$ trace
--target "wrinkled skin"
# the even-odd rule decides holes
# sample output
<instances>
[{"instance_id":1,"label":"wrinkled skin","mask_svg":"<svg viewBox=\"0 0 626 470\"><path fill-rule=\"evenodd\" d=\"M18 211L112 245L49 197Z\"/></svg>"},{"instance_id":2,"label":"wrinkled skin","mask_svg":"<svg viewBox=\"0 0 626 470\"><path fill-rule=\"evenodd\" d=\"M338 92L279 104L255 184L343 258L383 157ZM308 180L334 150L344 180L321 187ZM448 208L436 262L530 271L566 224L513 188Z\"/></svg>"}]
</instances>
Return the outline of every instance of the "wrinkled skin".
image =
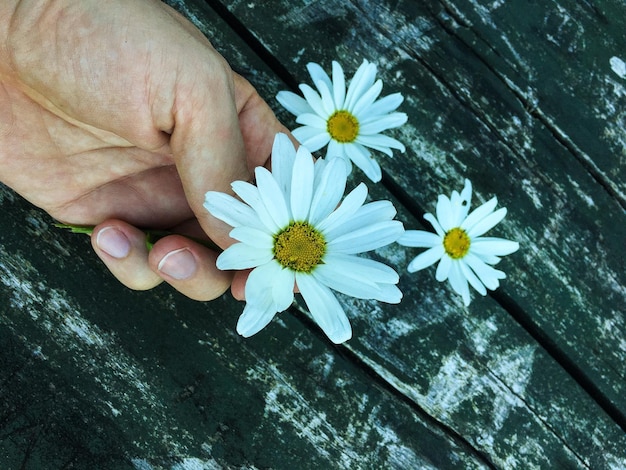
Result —
<instances>
[{"instance_id":1,"label":"wrinkled skin","mask_svg":"<svg viewBox=\"0 0 626 470\"><path fill-rule=\"evenodd\" d=\"M233 242L227 236L229 228L208 215L202 204L206 190L230 191L230 182L236 179L250 180L251 169L267 161L275 133L286 131L251 85L235 73L197 29L169 7L155 0L2 0L0 14L0 180L58 220L69 224L96 225L92 239L95 251L120 281L132 289L148 289L165 280L188 297L206 301L221 295L231 283L235 297L243 298L243 272L233 283L232 274L215 269L215 252L176 234L159 240L149 253L145 246L143 234L137 227L165 228L175 232L209 237L223 248ZM195 271L186 279L175 279L157 268L167 254L183 249L195 262ZM100 231L113 226L131 245L127 256L113 257L96 244Z\"/></svg>"}]
</instances>

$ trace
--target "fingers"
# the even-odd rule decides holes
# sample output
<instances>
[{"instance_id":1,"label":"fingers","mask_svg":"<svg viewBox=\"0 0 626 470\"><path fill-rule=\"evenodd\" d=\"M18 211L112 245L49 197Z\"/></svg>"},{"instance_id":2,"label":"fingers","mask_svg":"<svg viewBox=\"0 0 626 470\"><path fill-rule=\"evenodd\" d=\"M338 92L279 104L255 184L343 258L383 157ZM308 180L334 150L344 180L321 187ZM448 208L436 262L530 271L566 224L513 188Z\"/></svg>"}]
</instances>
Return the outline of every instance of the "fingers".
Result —
<instances>
[{"instance_id":1,"label":"fingers","mask_svg":"<svg viewBox=\"0 0 626 470\"><path fill-rule=\"evenodd\" d=\"M188 202L203 228L216 243L223 247L229 243L228 234L230 228L210 217L203 207L205 193L210 190L225 192L230 192L230 183L235 180L249 180L249 173L246 162L246 155L235 103L233 75L225 61L215 54L211 61L211 68L203 70L196 68L178 82L178 88L175 92L174 127L170 141L170 145Z\"/></svg>"},{"instance_id":2,"label":"fingers","mask_svg":"<svg viewBox=\"0 0 626 470\"><path fill-rule=\"evenodd\" d=\"M197 79L199 88L188 89L183 93L186 98L182 104L176 107L174 129L171 137L170 144L189 204L205 231L223 248L233 242L227 237L230 228L210 216L203 207L204 196L207 191L231 192L230 185L234 180L249 180L255 167L265 164L269 157L276 132L288 132L286 128L278 121L269 106L258 94L248 81L233 72L220 56L205 77L206 84ZM194 78L199 74L194 69Z\"/></svg>"},{"instance_id":3,"label":"fingers","mask_svg":"<svg viewBox=\"0 0 626 470\"><path fill-rule=\"evenodd\" d=\"M192 241L185 237L177 235L172 235L157 241L149 254L148 263L152 269L177 290L191 299L203 301L213 300L223 294L231 284L232 278L232 273L218 270L215 264L217 253L210 249Z\"/></svg>"},{"instance_id":4,"label":"fingers","mask_svg":"<svg viewBox=\"0 0 626 470\"><path fill-rule=\"evenodd\" d=\"M140 230L124 222L117 220L109 220L95 227L91 239L94 250L115 277L128 287L135 290L146 290L154 287L162 282L162 278L152 271L147 263L148 257L148 251L145 234Z\"/></svg>"},{"instance_id":5,"label":"fingers","mask_svg":"<svg viewBox=\"0 0 626 470\"><path fill-rule=\"evenodd\" d=\"M246 282L251 270L241 270L234 273L231 289L232 296L237 300L245 300L245 286Z\"/></svg>"},{"instance_id":6,"label":"fingers","mask_svg":"<svg viewBox=\"0 0 626 470\"><path fill-rule=\"evenodd\" d=\"M279 122L270 107L261 97L250 83L241 76L234 74L235 91L239 122L245 146L248 168L251 174L256 166L265 166L269 158L275 136L279 132L287 134L296 145L297 141L283 124Z\"/></svg>"},{"instance_id":7,"label":"fingers","mask_svg":"<svg viewBox=\"0 0 626 470\"><path fill-rule=\"evenodd\" d=\"M111 272L121 283L134 290L146 290L166 281L182 294L195 300L207 301L212 300L219 296L230 286L232 274L218 270L215 265L217 253L183 236L173 235L161 239L149 250L146 244L146 236L144 232L120 220L109 220L95 227L92 236L92 244L95 251Z\"/></svg>"}]
</instances>

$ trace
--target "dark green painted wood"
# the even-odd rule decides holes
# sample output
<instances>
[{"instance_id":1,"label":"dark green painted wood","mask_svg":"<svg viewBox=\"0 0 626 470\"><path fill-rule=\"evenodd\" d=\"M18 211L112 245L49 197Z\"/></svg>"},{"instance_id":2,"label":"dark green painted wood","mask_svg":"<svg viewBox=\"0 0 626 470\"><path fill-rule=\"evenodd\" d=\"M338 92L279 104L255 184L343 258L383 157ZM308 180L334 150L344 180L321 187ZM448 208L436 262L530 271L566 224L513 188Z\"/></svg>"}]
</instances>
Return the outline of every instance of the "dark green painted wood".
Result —
<instances>
[{"instance_id":1,"label":"dark green painted wood","mask_svg":"<svg viewBox=\"0 0 626 470\"><path fill-rule=\"evenodd\" d=\"M476 299L468 309L430 274L402 276L403 304L394 307L345 299L356 335L346 346L333 347L298 313L286 313L256 337L244 341L233 332L240 305L226 298L203 305L182 298L163 287L147 293L131 293L117 284L95 260L85 239L50 228L48 219L2 189L4 219L0 233L0 398L0 455L29 468L59 468L69 461L77 468L348 468L614 468L626 466L624 433L551 357L492 298ZM471 78L468 70L488 70L451 30L460 29L438 3L433 3L436 17L416 3L392 2L397 11L371 19L386 6L322 1L280 9L271 2L233 2L229 5L253 31L266 24L261 39L299 80L305 81L304 61L338 58L355 69L364 53L401 42L404 47L378 52L387 91L412 89L406 104L412 124L399 133L412 150L382 165L430 211L438 193L457 189L468 174L483 200L495 193L511 212L498 234L526 241L522 251L501 263L510 276L503 287L544 330L587 356L583 364L598 360L597 373L618 392L624 387L612 355L622 332L604 326L605 347L594 338L580 338L583 327L572 323L575 311L556 318L553 306L586 308L595 320L609 302L580 289L592 276L557 250L567 217L574 220L567 239L575 253L587 240L572 240L591 219L588 238L601 233L608 217L601 213L610 197L548 130L538 131L507 86L490 72L465 93L460 83ZM172 2L201 28L233 65L255 84L268 100L285 85L247 49L202 1ZM395 246L376 254L401 269L415 252ZM564 278L571 286L570 294L548 292L550 283L569 268L582 279ZM429 61L406 57L406 50L421 44L430 46ZM529 122L518 132L501 117L518 115ZM604 270L623 286L616 260L608 259ZM559 156L570 173L568 185L554 166ZM526 154L525 144L550 156L546 161ZM403 209L399 217L411 228L420 223ZM617 254L605 238L592 246ZM375 198L390 197L383 187L370 187ZM489 99L489 106L474 96L476 87ZM587 249L588 264L603 257ZM606 296L602 283L587 286ZM411 21L399 22L408 11L415 14ZM544 296L542 311L533 296ZM476 167L476 156L490 161ZM561 213L548 208L555 202Z\"/></svg>"},{"instance_id":2,"label":"dark green painted wood","mask_svg":"<svg viewBox=\"0 0 626 470\"><path fill-rule=\"evenodd\" d=\"M371 377L290 313L283 314L273 328L245 341L233 329L242 305L226 297L211 303L194 303L162 287L147 293L131 292L119 285L91 255L87 238L53 229L50 219L0 187L4 217L0 238L0 455L3 468L47 469L66 468L131 469L263 468L486 468L483 461L461 437L449 434L445 428L433 424L429 417L371 381Z\"/></svg>"},{"instance_id":3,"label":"dark green painted wood","mask_svg":"<svg viewBox=\"0 0 626 470\"><path fill-rule=\"evenodd\" d=\"M497 230L499 235L520 241L522 249L502 266L510 276L496 296L544 335L570 361L577 364L590 382L618 412L618 420L626 417L625 336L626 275L623 242L626 237L626 213L621 205L624 165L622 140L624 81L610 68L610 56L626 49L624 31L624 6L617 2L602 3L602 14L574 2L494 2L488 7L469 2L350 1L294 2L273 1L269 2L225 2L232 13L255 34L261 43L301 82L309 81L304 63L315 60L329 69L331 59L339 59L351 74L364 58L378 61L386 92L402 91L407 98L401 109L409 114L409 123L395 134L408 146L407 154L379 160L394 181L419 206L432 212L438 194L461 188L464 176L472 179L480 201L496 194L510 214ZM573 54L564 46L562 22L568 19L567 24L579 31L581 61L571 60ZM533 14L523 14L525 3ZM291 117L281 114L294 126Z\"/></svg>"}]
</instances>

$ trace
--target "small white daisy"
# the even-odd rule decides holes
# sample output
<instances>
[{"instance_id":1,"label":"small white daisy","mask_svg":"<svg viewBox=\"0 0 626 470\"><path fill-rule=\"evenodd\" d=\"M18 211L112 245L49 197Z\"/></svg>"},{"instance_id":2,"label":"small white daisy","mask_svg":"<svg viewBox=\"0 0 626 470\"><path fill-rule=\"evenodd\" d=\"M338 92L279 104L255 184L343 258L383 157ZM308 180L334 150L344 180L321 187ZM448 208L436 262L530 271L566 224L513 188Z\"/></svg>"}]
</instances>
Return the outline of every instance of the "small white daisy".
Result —
<instances>
[{"instance_id":1,"label":"small white daisy","mask_svg":"<svg viewBox=\"0 0 626 470\"><path fill-rule=\"evenodd\" d=\"M304 126L294 129L293 134L303 146L314 152L328 144L326 157L342 157L351 169L350 160L357 166L374 182L380 181L382 177L381 168L367 148L378 150L392 157L392 148L405 152L405 146L397 140L381 134L383 131L400 126L408 120L405 113L394 112L404 99L399 92L377 100L382 90L382 80L376 80L376 65L365 60L352 78L346 93L345 77L342 67L336 62L332 61L332 80L324 70L317 63L308 63L307 68L318 92L305 83L300 85L304 98L288 91L282 91L277 94L277 99L286 109L297 117L296 122Z\"/></svg>"},{"instance_id":2,"label":"small white daisy","mask_svg":"<svg viewBox=\"0 0 626 470\"><path fill-rule=\"evenodd\" d=\"M499 279L505 279L505 273L491 267L501 260L500 256L508 255L518 250L519 243L500 238L482 237L482 235L499 223L506 215L506 208L501 208L494 212L497 202L496 196L469 214L472 191L471 183L467 178L462 192L453 191L450 199L444 195L439 196L436 209L437 218L428 212L424 217L434 228L436 233L408 229L397 242L404 246L430 248L412 260L408 267L408 272L414 272L425 268L439 261L436 272L436 279L441 282L448 280L455 291L461 295L466 306L470 304L470 295L468 283L482 295L486 295L486 289L495 290L499 285Z\"/></svg>"},{"instance_id":3,"label":"small white daisy","mask_svg":"<svg viewBox=\"0 0 626 470\"><path fill-rule=\"evenodd\" d=\"M332 341L339 344L352 336L351 326L344 311L331 289L361 299L372 299L397 304L403 296L397 286L398 274L385 264L354 255L385 246L397 240L404 230L401 222L394 220L396 211L390 201L378 201L364 204L368 188L361 183L342 200L347 177L345 164L338 158L314 162L311 153L303 146L296 151L286 134L277 134L273 145L270 171L262 167L255 168L256 186L243 181L235 181L231 187L241 200L220 192L206 192L205 208L215 217L234 227L229 235L238 242L226 249L217 259L217 267L224 270L239 270L253 268L245 285L246 305L237 325L237 332L246 337L255 334L268 324L277 313L285 310L292 304L296 285L314 319Z\"/></svg>"}]
</instances>

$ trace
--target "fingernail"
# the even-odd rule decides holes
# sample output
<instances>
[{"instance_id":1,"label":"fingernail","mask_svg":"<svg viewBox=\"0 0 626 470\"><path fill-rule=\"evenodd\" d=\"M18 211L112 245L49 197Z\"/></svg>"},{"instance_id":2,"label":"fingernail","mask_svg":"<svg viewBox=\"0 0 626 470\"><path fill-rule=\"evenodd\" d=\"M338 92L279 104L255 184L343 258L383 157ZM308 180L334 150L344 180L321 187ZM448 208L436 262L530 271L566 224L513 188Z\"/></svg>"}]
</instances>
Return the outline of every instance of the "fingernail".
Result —
<instances>
[{"instance_id":1,"label":"fingernail","mask_svg":"<svg viewBox=\"0 0 626 470\"><path fill-rule=\"evenodd\" d=\"M189 278L196 272L196 260L192 253L187 248L183 248L171 252L164 256L157 266L159 271L177 280L184 280Z\"/></svg>"},{"instance_id":2,"label":"fingernail","mask_svg":"<svg viewBox=\"0 0 626 470\"><path fill-rule=\"evenodd\" d=\"M98 232L96 240L96 245L104 252L111 256L111 257L119 259L124 258L129 254L131 247L130 242L124 233L113 227L106 227Z\"/></svg>"}]
</instances>

